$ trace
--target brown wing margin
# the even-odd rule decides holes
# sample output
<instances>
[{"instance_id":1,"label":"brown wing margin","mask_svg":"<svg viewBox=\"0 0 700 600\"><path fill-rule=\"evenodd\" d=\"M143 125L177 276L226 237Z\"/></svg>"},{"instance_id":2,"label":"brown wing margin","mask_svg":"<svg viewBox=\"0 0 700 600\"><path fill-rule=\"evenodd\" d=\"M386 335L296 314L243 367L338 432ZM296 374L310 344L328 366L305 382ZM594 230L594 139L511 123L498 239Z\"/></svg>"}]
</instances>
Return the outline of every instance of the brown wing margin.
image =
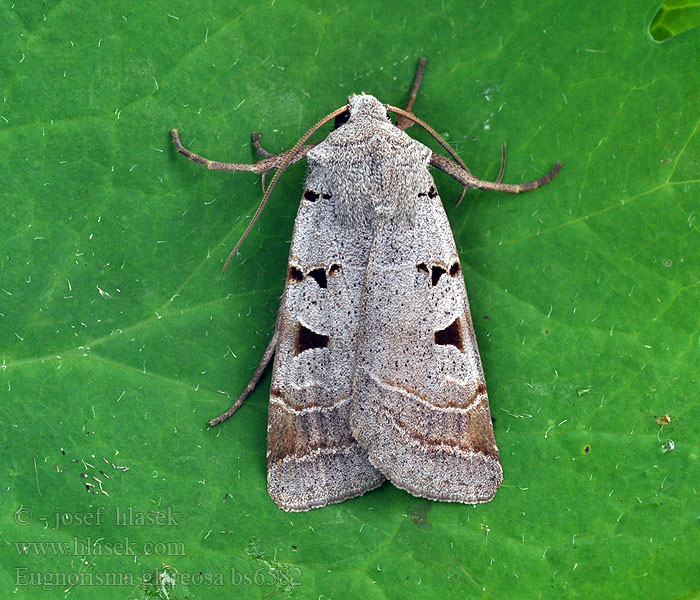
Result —
<instances>
[{"instance_id":1,"label":"brown wing margin","mask_svg":"<svg viewBox=\"0 0 700 600\"><path fill-rule=\"evenodd\" d=\"M273 390L269 411L268 440L268 492L280 507L288 511L304 511L358 496L381 485L386 478L368 463L367 451L351 436L348 420L349 403L340 403L323 410L295 411L289 407L298 403L298 399L286 397Z\"/></svg>"}]
</instances>

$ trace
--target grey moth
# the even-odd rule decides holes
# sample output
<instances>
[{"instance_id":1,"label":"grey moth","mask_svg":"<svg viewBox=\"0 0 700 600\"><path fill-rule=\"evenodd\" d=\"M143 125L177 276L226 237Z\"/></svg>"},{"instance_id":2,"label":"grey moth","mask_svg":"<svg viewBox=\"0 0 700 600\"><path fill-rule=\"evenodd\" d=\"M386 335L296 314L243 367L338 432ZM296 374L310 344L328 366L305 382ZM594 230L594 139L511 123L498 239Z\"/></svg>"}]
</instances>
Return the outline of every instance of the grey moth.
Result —
<instances>
[{"instance_id":1,"label":"grey moth","mask_svg":"<svg viewBox=\"0 0 700 600\"><path fill-rule=\"evenodd\" d=\"M268 492L284 511L304 511L358 496L388 481L414 495L436 500L471 504L491 501L502 481L502 469L493 429L483 371L474 333L462 269L449 223L428 167L441 169L467 187L516 193L545 185L559 172L560 162L539 180L515 185L501 183L484 181L475 178L445 141L411 112L426 62L421 59L406 110L386 105L370 94L351 95L348 104L319 121L289 152L273 155L260 148L258 133L253 136L254 147L266 157L256 164L221 163L198 156L182 146L176 129L171 132L178 152L211 169L274 173L257 214L230 256L234 255L262 209L283 169L306 157L308 172L294 228L284 290L273 337L247 388L227 412L209 422L213 426L230 417L256 385L270 361L274 358L268 420ZM415 121L431 132L452 157L436 153L404 132ZM338 126L320 143L304 144L313 132L332 118ZM396 125L389 118L388 111L399 115Z\"/></svg>"}]
</instances>

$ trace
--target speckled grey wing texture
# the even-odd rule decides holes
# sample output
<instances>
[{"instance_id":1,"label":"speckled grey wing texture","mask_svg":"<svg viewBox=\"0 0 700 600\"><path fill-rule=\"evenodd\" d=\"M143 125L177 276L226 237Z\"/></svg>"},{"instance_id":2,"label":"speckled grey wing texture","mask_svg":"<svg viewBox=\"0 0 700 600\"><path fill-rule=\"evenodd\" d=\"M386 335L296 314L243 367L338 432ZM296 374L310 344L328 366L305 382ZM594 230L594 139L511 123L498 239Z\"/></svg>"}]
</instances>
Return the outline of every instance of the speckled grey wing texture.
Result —
<instances>
[{"instance_id":1,"label":"speckled grey wing texture","mask_svg":"<svg viewBox=\"0 0 700 600\"><path fill-rule=\"evenodd\" d=\"M368 266L362 310L362 324L353 393L353 410L351 421L354 436L368 449L371 463L397 486L417 495L438 500L471 503L486 502L494 496L502 480L502 472L493 432L485 384L459 261L439 197L425 197L417 208L415 227L397 228L388 223L377 229Z\"/></svg>"},{"instance_id":2,"label":"speckled grey wing texture","mask_svg":"<svg viewBox=\"0 0 700 600\"><path fill-rule=\"evenodd\" d=\"M372 236L368 228L357 228L349 236L346 226L340 223L337 212L338 185L328 171L336 150L331 139L309 153L309 171L293 234L286 285L279 312L277 326L279 341L273 370L268 425L268 492L278 505L287 511L303 511L359 495L380 485L386 478L369 463L367 452L353 437L350 429L351 391L355 362L362 290Z\"/></svg>"}]
</instances>

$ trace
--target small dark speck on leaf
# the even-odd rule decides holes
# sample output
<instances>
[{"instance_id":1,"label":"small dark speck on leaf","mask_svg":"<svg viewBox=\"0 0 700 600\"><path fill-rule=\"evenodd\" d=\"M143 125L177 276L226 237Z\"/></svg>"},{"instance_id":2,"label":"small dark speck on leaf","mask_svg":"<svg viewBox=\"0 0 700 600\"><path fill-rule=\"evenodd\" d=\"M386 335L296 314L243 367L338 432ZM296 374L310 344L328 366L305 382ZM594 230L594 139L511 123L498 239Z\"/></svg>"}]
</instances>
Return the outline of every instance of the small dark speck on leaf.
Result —
<instances>
[{"instance_id":1,"label":"small dark speck on leaf","mask_svg":"<svg viewBox=\"0 0 700 600\"><path fill-rule=\"evenodd\" d=\"M584 448L584 453L589 453L591 449L590 445L586 445Z\"/></svg>"},{"instance_id":2,"label":"small dark speck on leaf","mask_svg":"<svg viewBox=\"0 0 700 600\"><path fill-rule=\"evenodd\" d=\"M428 520L428 513L432 506L432 502L426 502L412 508L410 512L410 516L414 524L419 528L426 530L432 530L432 524Z\"/></svg>"},{"instance_id":3,"label":"small dark speck on leaf","mask_svg":"<svg viewBox=\"0 0 700 600\"><path fill-rule=\"evenodd\" d=\"M490 319L489 315L485 314L484 316L483 314L483 318L484 320L488 320Z\"/></svg>"}]
</instances>

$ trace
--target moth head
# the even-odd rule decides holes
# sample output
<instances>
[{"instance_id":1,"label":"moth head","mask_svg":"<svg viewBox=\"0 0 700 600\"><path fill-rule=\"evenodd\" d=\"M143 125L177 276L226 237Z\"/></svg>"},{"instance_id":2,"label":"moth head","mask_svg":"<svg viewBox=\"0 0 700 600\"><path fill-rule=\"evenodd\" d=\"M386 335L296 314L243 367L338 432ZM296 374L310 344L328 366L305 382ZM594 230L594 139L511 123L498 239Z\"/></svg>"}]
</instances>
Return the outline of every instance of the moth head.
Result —
<instances>
[{"instance_id":1,"label":"moth head","mask_svg":"<svg viewBox=\"0 0 700 600\"><path fill-rule=\"evenodd\" d=\"M351 119L361 118L362 119L375 119L381 122L387 122L389 118L386 105L382 103L373 96L365 94L356 95L352 94L349 98L347 110L340 114L335 120L335 124L336 128L340 126Z\"/></svg>"}]
</instances>

